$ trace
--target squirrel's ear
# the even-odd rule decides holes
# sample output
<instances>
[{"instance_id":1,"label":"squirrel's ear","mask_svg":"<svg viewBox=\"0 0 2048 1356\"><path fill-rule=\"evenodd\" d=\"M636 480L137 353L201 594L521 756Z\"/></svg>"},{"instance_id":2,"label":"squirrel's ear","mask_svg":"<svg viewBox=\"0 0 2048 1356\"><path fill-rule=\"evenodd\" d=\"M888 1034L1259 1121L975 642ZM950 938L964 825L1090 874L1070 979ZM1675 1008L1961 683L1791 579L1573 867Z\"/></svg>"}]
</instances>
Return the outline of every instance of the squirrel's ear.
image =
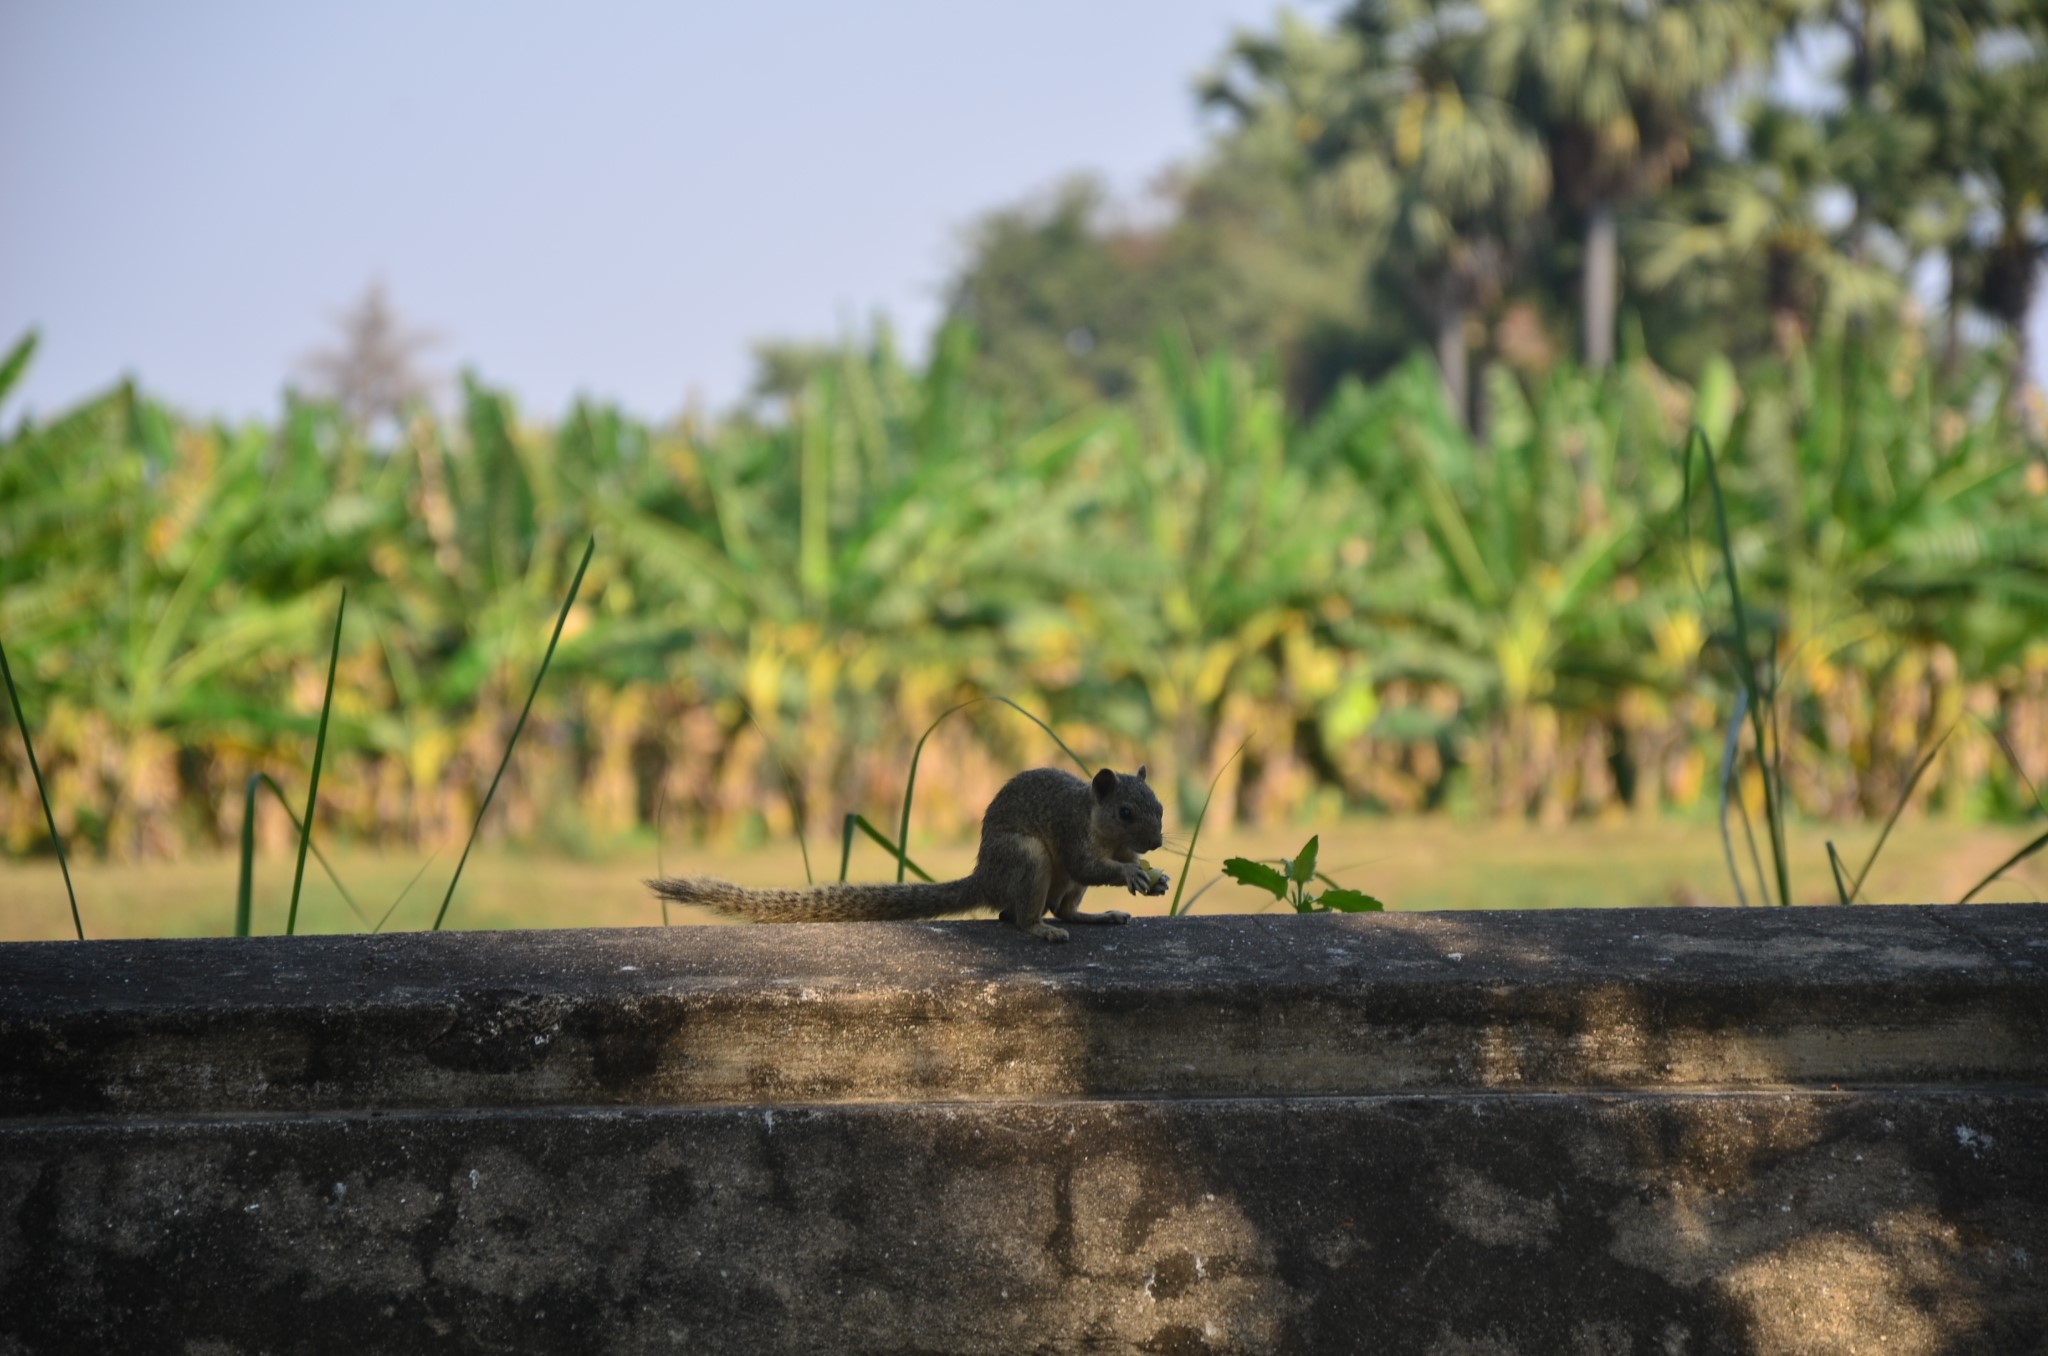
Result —
<instances>
[{"instance_id":1,"label":"squirrel's ear","mask_svg":"<svg viewBox=\"0 0 2048 1356\"><path fill-rule=\"evenodd\" d=\"M1136 775L1141 782L1145 781L1147 777L1147 769L1145 765L1141 764L1138 769Z\"/></svg>"},{"instance_id":2,"label":"squirrel's ear","mask_svg":"<svg viewBox=\"0 0 2048 1356\"><path fill-rule=\"evenodd\" d=\"M1117 774L1107 768L1102 768L1092 780L1092 789L1097 798L1105 800L1115 792L1118 783Z\"/></svg>"}]
</instances>

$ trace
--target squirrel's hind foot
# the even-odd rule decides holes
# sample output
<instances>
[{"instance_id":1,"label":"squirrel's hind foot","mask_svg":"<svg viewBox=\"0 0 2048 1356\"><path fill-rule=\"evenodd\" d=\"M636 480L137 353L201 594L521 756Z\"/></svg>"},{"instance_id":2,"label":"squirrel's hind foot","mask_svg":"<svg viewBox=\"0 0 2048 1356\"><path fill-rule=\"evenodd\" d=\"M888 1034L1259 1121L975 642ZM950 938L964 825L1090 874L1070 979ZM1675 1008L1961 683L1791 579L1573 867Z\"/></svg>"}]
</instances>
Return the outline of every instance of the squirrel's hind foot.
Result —
<instances>
[{"instance_id":1,"label":"squirrel's hind foot","mask_svg":"<svg viewBox=\"0 0 2048 1356\"><path fill-rule=\"evenodd\" d=\"M1059 915L1059 922L1070 925L1120 925L1129 923L1131 916L1128 912L1113 909L1096 912L1086 912L1076 911Z\"/></svg>"}]
</instances>

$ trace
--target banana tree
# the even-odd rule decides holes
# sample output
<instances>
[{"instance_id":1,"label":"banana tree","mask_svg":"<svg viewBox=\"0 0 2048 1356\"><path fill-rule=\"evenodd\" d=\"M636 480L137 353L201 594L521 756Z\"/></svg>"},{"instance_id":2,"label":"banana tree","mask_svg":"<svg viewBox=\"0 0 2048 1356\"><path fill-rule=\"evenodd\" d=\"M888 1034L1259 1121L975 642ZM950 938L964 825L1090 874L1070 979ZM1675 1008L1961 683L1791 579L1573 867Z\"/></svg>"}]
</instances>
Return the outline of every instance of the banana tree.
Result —
<instances>
[{"instance_id":1,"label":"banana tree","mask_svg":"<svg viewBox=\"0 0 2048 1356\"><path fill-rule=\"evenodd\" d=\"M1656 454L1637 441L1647 421L1622 390L1565 372L1532 404L1511 378L1497 372L1491 396L1497 412L1487 448L1481 449L1446 415L1398 422L1388 443L1357 448L1366 483L1392 499L1404 485L1409 521L1398 529L1404 559L1382 565L1382 580L1365 601L1412 674L1455 684L1463 697L1465 728L1476 736L1469 749L1496 813L1567 809L1552 798L1566 719L1598 724L1624 687L1639 680L1636 639L1644 630L1635 576L1650 554L1649 528L1676 495L1671 477L1655 472ZM1402 377L1413 388L1423 379L1412 365Z\"/></svg>"}]
</instances>

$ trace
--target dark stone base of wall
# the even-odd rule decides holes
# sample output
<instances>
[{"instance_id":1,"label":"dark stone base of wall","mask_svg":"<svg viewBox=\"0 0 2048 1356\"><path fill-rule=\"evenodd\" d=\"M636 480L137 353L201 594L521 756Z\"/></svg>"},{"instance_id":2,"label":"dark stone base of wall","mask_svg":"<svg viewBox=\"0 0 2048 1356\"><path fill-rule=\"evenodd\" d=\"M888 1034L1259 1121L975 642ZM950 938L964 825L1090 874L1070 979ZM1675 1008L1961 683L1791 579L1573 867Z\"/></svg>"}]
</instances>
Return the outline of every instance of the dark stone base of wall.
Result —
<instances>
[{"instance_id":1,"label":"dark stone base of wall","mask_svg":"<svg viewBox=\"0 0 2048 1356\"><path fill-rule=\"evenodd\" d=\"M22 1123L0 1130L0 1352L352 1352L1256 1352L1621 1353L2039 1351L2048 1320L2048 1095L2020 1091L1546 1094L690 1109L590 1109Z\"/></svg>"}]
</instances>

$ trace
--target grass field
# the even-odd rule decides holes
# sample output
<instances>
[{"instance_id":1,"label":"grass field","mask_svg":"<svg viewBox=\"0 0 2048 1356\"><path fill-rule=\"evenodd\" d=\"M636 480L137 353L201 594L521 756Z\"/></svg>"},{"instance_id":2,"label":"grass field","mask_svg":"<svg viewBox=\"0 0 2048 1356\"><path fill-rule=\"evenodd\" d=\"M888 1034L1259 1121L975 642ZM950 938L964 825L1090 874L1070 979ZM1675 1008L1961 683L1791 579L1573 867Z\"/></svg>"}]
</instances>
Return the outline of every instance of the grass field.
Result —
<instances>
[{"instance_id":1,"label":"grass field","mask_svg":"<svg viewBox=\"0 0 2048 1356\"><path fill-rule=\"evenodd\" d=\"M1587 823L1552 829L1520 824L1471 824L1432 819L1346 820L1322 835L1320 863L1339 883L1378 895L1393 909L1728 904L1734 901L1713 825L1678 821ZM655 925L662 921L660 907L640 883L657 869L652 848L596 862L486 850L472 856L449 916L450 928L505 928ZM232 932L236 869L233 858L222 856L143 864L73 863L88 937L220 936ZM2037 830L2022 827L1960 827L1922 820L1898 826L1866 885L1866 897L1879 902L1952 902ZM55 861L0 862L0 940L62 939L72 935L69 913ZM670 874L709 873L760 886L802 883L804 866L793 843L758 849L698 849L671 843L662 863ZM1852 866L1861 865L1876 828L1791 825L1795 895L1815 905L1834 901L1823 843L1831 835ZM372 922L399 896L424 859L341 851L334 863ZM1307 831L1203 835L1190 891L1216 876L1227 855L1268 856L1296 850ZM368 931L316 866L309 864L299 923L301 932ZM452 853L432 862L391 916L387 930L429 927L455 862ZM282 932L293 863L282 855L258 861L255 930ZM2038 856L1979 896L1985 902L2048 899L2048 866ZM1224 880L1200 896L1197 914L1277 908L1259 893ZM964 873L972 864L972 843L917 847L916 858L936 875ZM888 879L894 863L877 848L857 849L850 874L854 879ZM812 843L813 866L821 880L837 873L837 844ZM674 907L671 922L693 924L720 921L700 911ZM1116 898L1114 906L1163 913L1166 901ZM1179 857L1162 850L1152 860L1175 872ZM1093 906L1109 905L1108 891L1096 891Z\"/></svg>"}]
</instances>

